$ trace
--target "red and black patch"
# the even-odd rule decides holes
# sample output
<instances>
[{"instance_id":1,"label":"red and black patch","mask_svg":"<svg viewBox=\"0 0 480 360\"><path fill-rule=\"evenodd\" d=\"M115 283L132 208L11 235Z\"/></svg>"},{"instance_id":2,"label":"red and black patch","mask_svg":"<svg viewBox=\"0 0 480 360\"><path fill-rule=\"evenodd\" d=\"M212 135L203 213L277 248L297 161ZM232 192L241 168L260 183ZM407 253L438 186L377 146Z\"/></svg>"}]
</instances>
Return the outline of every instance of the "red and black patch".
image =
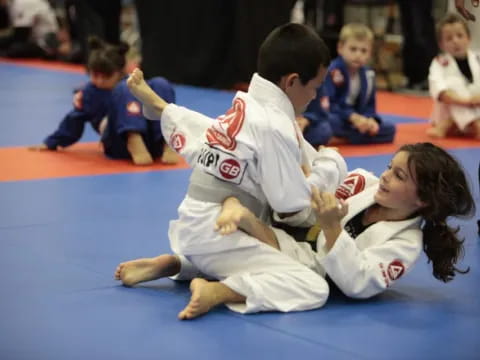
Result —
<instances>
[{"instance_id":1,"label":"red and black patch","mask_svg":"<svg viewBox=\"0 0 480 360\"><path fill-rule=\"evenodd\" d=\"M336 198L345 200L350 197L357 194L365 189L366 182L365 178L362 174L356 173L351 173L337 189L335 193Z\"/></svg>"},{"instance_id":2,"label":"red and black patch","mask_svg":"<svg viewBox=\"0 0 480 360\"><path fill-rule=\"evenodd\" d=\"M141 111L142 109L140 103L137 101L132 101L127 104L127 111L129 115L133 116L137 116L141 115Z\"/></svg>"},{"instance_id":3,"label":"red and black patch","mask_svg":"<svg viewBox=\"0 0 480 360\"><path fill-rule=\"evenodd\" d=\"M320 98L320 107L326 111L329 111L330 105L329 98L328 96L324 96Z\"/></svg>"},{"instance_id":4,"label":"red and black patch","mask_svg":"<svg viewBox=\"0 0 480 360\"><path fill-rule=\"evenodd\" d=\"M449 62L448 58L442 55L440 55L436 57L436 59L440 65L444 67L448 66Z\"/></svg>"},{"instance_id":5,"label":"red and black patch","mask_svg":"<svg viewBox=\"0 0 480 360\"><path fill-rule=\"evenodd\" d=\"M225 115L220 116L217 120L217 122L208 129L206 135L208 142L210 146L219 145L228 150L234 150L236 147L236 143L235 138L240 131L243 125L245 114L245 103L241 98L236 98L232 106Z\"/></svg>"},{"instance_id":6,"label":"red and black patch","mask_svg":"<svg viewBox=\"0 0 480 360\"><path fill-rule=\"evenodd\" d=\"M330 75L332 79L332 81L338 88L338 86L342 86L344 84L345 80L344 76L340 70L340 69L335 68L330 71Z\"/></svg>"},{"instance_id":7,"label":"red and black patch","mask_svg":"<svg viewBox=\"0 0 480 360\"><path fill-rule=\"evenodd\" d=\"M177 152L181 152L185 146L186 142L186 137L181 133L173 133L170 138L169 145L170 143L171 148L175 150Z\"/></svg>"}]
</instances>

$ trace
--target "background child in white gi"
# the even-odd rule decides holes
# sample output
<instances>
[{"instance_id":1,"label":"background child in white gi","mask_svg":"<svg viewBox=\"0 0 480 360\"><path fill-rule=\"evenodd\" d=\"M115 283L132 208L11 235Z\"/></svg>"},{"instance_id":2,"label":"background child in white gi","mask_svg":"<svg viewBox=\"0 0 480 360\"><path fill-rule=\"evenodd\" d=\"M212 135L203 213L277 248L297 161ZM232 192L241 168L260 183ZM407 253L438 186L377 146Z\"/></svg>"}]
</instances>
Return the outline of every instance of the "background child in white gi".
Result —
<instances>
[{"instance_id":1,"label":"background child in white gi","mask_svg":"<svg viewBox=\"0 0 480 360\"><path fill-rule=\"evenodd\" d=\"M429 78L430 93L434 101L432 119L433 127L427 130L429 135L435 137L444 137L451 133L459 132L480 139L480 54L469 49L471 40L468 26L462 18L455 14L449 14L439 22L437 33L439 45L443 52L434 59L430 67Z\"/></svg>"},{"instance_id":2,"label":"background child in white gi","mask_svg":"<svg viewBox=\"0 0 480 360\"><path fill-rule=\"evenodd\" d=\"M253 76L248 93L237 92L231 109L213 123L200 138L204 143L195 162L188 193L179 209L179 220L170 222L169 237L173 252L186 256L201 272L222 281L214 283L191 282L192 298L189 304L178 316L182 319L194 318L209 309L196 307L197 299L213 292L210 286L215 286L215 293L221 293L230 309L244 313L271 310L286 311L305 310L322 306L328 295L328 286L322 277L306 267L242 232L236 232L225 237L214 231L214 226L224 198L236 193L263 208L267 204L280 213L296 212L310 206L311 185L334 191L346 174L346 164L339 154L328 148L317 153L304 139L296 124L295 116L300 114L315 95L316 89L321 83L328 60L328 52L324 43L313 30L298 24L288 24L274 30L261 45L258 62L258 73ZM192 118L204 123L205 117L192 111L165 102L153 93L144 82L141 72L135 71L129 79L130 90L144 103L144 109L151 118L161 118L162 129L175 122L180 127L173 137L181 137L181 125L194 122ZM136 260L118 265L115 277L127 285L177 273L180 264L167 255L154 258ZM310 176L305 178L300 165L311 168Z\"/></svg>"},{"instance_id":3,"label":"background child in white gi","mask_svg":"<svg viewBox=\"0 0 480 360\"><path fill-rule=\"evenodd\" d=\"M452 280L456 273L466 273L455 266L463 252L463 241L456 236L458 229L448 227L447 219L452 216L462 217L475 214L475 205L464 172L456 160L442 149L430 143L419 143L402 146L395 155L388 167L378 179L362 169L355 170L353 176L337 192L354 192L346 201L347 206L339 208L334 194L313 192L314 216L311 220L317 221L321 229L316 242L316 253L303 242L297 242L284 232L264 225L234 198L229 198L224 204L223 211L218 220L218 229L225 234L240 228L310 267L321 274L327 274L346 295L355 298L368 298L385 290L413 267L423 249L432 265L434 277L445 282ZM286 217L283 221L292 221Z\"/></svg>"}]
</instances>

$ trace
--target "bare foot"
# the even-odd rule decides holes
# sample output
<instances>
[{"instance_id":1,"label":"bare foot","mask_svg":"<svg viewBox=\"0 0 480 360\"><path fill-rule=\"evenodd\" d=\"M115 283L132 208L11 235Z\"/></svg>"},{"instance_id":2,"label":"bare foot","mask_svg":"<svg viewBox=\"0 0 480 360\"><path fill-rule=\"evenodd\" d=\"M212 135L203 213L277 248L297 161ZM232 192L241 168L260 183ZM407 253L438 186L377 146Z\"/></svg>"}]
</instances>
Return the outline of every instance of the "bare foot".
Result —
<instances>
[{"instance_id":1,"label":"bare foot","mask_svg":"<svg viewBox=\"0 0 480 360\"><path fill-rule=\"evenodd\" d=\"M227 235L232 233L238 230L241 225L241 222L251 214L249 210L241 204L237 198L230 197L223 202L221 211L217 219L215 226L215 230L219 232L222 235Z\"/></svg>"},{"instance_id":2,"label":"bare foot","mask_svg":"<svg viewBox=\"0 0 480 360\"><path fill-rule=\"evenodd\" d=\"M150 165L154 162L152 157L151 156L148 152L141 152L143 153L139 153L131 154L133 163L136 165L143 166Z\"/></svg>"},{"instance_id":3,"label":"bare foot","mask_svg":"<svg viewBox=\"0 0 480 360\"><path fill-rule=\"evenodd\" d=\"M117 266L114 277L118 280L122 281L123 285L128 286L132 286L139 283L158 279L164 277L176 275L180 270L180 260L174 255L168 254L164 254L159 256L151 258L143 258L122 263Z\"/></svg>"},{"instance_id":4,"label":"bare foot","mask_svg":"<svg viewBox=\"0 0 480 360\"><path fill-rule=\"evenodd\" d=\"M132 158L133 163L136 165L149 165L153 163L153 159L147 149L142 137L139 133L133 132L129 132L127 135L127 148Z\"/></svg>"},{"instance_id":5,"label":"bare foot","mask_svg":"<svg viewBox=\"0 0 480 360\"><path fill-rule=\"evenodd\" d=\"M178 314L179 320L192 319L201 315L209 311L213 306L217 305L216 297L212 289L213 282L211 283L204 279L196 278L191 281L190 287L191 293L191 298L187 306Z\"/></svg>"},{"instance_id":6,"label":"bare foot","mask_svg":"<svg viewBox=\"0 0 480 360\"><path fill-rule=\"evenodd\" d=\"M170 164L173 165L179 163L181 159L180 155L178 154L171 148L167 145L165 145L163 155L162 153L161 162L162 162L166 164Z\"/></svg>"},{"instance_id":7,"label":"bare foot","mask_svg":"<svg viewBox=\"0 0 480 360\"><path fill-rule=\"evenodd\" d=\"M215 281L209 281L200 278L196 278L191 281L190 287L191 293L191 297L190 301L184 309L177 315L180 320L192 319L201 315L209 311L213 307L220 304L229 303L245 303L246 299L243 295L237 293L222 283Z\"/></svg>"},{"instance_id":8,"label":"bare foot","mask_svg":"<svg viewBox=\"0 0 480 360\"><path fill-rule=\"evenodd\" d=\"M167 104L162 98L158 96L144 80L143 72L137 68L130 75L127 81L127 85L134 96L139 100L145 105L161 112Z\"/></svg>"},{"instance_id":9,"label":"bare foot","mask_svg":"<svg viewBox=\"0 0 480 360\"><path fill-rule=\"evenodd\" d=\"M28 147L28 150L33 151L44 151L49 150L46 144L41 144L37 145L33 145Z\"/></svg>"},{"instance_id":10,"label":"bare foot","mask_svg":"<svg viewBox=\"0 0 480 360\"><path fill-rule=\"evenodd\" d=\"M437 127L432 127L426 130L428 131L426 132L428 136L436 138L445 138L446 134L446 133L444 130L440 129Z\"/></svg>"},{"instance_id":11,"label":"bare foot","mask_svg":"<svg viewBox=\"0 0 480 360\"><path fill-rule=\"evenodd\" d=\"M345 138L333 136L328 142L327 145L329 147L334 147L339 145L343 145L348 143L348 140Z\"/></svg>"}]
</instances>

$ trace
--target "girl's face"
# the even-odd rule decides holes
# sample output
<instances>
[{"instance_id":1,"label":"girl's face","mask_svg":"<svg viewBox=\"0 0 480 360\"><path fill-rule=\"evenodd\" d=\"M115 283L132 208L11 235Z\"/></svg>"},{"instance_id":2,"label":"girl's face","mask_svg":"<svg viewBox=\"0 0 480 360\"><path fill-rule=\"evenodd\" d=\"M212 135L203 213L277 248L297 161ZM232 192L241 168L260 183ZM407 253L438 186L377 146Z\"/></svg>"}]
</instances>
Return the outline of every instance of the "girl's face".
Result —
<instances>
[{"instance_id":1,"label":"girl's face","mask_svg":"<svg viewBox=\"0 0 480 360\"><path fill-rule=\"evenodd\" d=\"M418 198L415 174L410 172L408 165L408 160L409 156L408 152L402 151L396 154L387 168L380 177L380 181L379 188L375 195L375 201L380 205L393 211L399 217L407 218L419 209L424 206L423 202Z\"/></svg>"},{"instance_id":2,"label":"girl's face","mask_svg":"<svg viewBox=\"0 0 480 360\"><path fill-rule=\"evenodd\" d=\"M110 75L102 74L104 73L94 72L90 72L90 81L98 88L106 90L110 90L114 88L124 75L121 72L117 71Z\"/></svg>"},{"instance_id":3,"label":"girl's face","mask_svg":"<svg viewBox=\"0 0 480 360\"><path fill-rule=\"evenodd\" d=\"M470 39L466 30L462 23L458 22L444 25L441 32L441 39L440 43L442 50L451 55L458 58L463 58L467 55L467 51L470 45Z\"/></svg>"}]
</instances>

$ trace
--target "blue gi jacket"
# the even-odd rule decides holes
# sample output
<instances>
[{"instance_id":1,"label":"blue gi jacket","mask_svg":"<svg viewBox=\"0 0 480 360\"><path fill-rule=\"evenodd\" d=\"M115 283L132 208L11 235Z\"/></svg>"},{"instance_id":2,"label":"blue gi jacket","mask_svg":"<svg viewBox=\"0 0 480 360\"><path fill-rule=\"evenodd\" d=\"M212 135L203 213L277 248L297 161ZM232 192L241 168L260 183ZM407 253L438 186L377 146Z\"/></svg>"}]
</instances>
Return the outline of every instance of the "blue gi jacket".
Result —
<instances>
[{"instance_id":1,"label":"blue gi jacket","mask_svg":"<svg viewBox=\"0 0 480 360\"><path fill-rule=\"evenodd\" d=\"M64 117L56 131L45 139L44 142L50 150L54 150L59 146L66 147L78 141L83 134L85 123L90 123L93 128L98 132L98 128L101 121L107 114L109 103L111 99L111 90L105 90L97 88L90 81L84 88L80 90L82 98L80 104L68 113Z\"/></svg>"},{"instance_id":2,"label":"blue gi jacket","mask_svg":"<svg viewBox=\"0 0 480 360\"><path fill-rule=\"evenodd\" d=\"M324 85L326 94L328 95L330 103L330 112L335 115L339 116L342 120L347 121L352 113L354 112L367 117L373 117L380 121L376 113L376 101L375 74L373 70L365 66L359 69L360 83L360 91L355 104L353 106L348 104L347 100L350 84L350 79L346 63L340 55L330 63Z\"/></svg>"}]
</instances>

